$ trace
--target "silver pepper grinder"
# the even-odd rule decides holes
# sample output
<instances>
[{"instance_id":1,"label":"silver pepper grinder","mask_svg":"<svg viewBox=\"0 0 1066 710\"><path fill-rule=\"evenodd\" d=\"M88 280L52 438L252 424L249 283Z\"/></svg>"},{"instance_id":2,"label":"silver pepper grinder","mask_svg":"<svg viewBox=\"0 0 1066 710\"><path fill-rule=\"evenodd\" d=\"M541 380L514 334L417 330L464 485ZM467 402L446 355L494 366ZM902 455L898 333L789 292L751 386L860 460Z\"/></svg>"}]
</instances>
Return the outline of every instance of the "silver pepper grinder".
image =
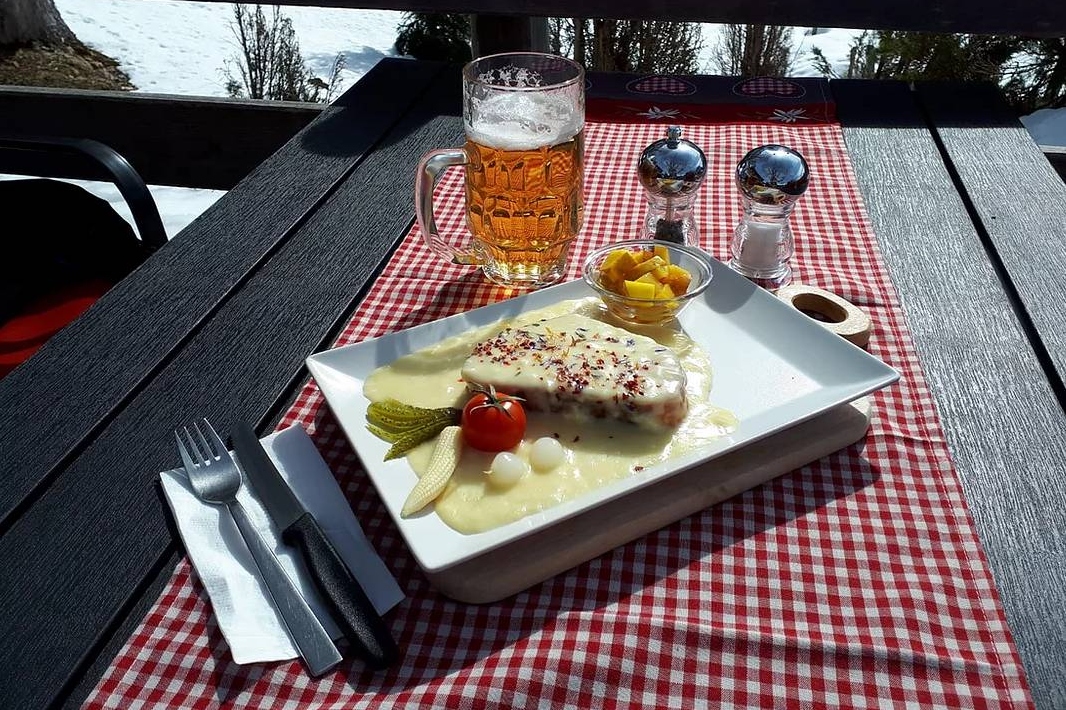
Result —
<instances>
[{"instance_id":1,"label":"silver pepper grinder","mask_svg":"<svg viewBox=\"0 0 1066 710\"><path fill-rule=\"evenodd\" d=\"M654 239L699 247L699 234L693 208L698 189L706 173L707 163L706 156L696 144L681 137L681 127L672 126L667 129L667 137L651 144L643 150L638 160L637 170L640 181L647 194L647 211L642 228L641 238Z\"/></svg>"},{"instance_id":2,"label":"silver pepper grinder","mask_svg":"<svg viewBox=\"0 0 1066 710\"><path fill-rule=\"evenodd\" d=\"M743 204L743 217L735 229L731 247L730 268L765 288L774 290L789 283L792 277L792 271L789 261L794 253L794 241L789 218L797 202L807 189L810 175L806 161L798 152L782 145L768 144L749 151L737 165L735 176Z\"/></svg>"}]
</instances>

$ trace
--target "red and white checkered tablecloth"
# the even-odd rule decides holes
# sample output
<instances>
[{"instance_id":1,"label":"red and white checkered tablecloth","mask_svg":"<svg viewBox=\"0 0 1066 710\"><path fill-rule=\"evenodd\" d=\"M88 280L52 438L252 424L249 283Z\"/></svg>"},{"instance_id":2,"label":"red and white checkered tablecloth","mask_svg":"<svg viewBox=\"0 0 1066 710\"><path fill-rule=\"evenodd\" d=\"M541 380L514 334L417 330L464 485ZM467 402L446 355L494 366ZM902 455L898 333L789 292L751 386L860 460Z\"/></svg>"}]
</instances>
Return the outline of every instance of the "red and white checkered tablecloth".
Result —
<instances>
[{"instance_id":1,"label":"red and white checkered tablecloth","mask_svg":"<svg viewBox=\"0 0 1066 710\"><path fill-rule=\"evenodd\" d=\"M888 278L852 173L839 126L761 123L683 125L685 136L703 147L711 163L697 208L705 248L723 261L740 208L730 173L742 154L761 143L780 142L800 150L812 167L811 186L794 214L796 280L833 290L868 311L877 325L868 350L903 373L899 383L874 395L875 421L864 441L616 549L499 604L469 605L450 601L433 590L421 575L314 383L309 381L282 422L307 428L343 486L363 527L408 596L387 618L406 655L401 664L385 673L368 673L357 660L318 680L309 679L298 661L241 667L233 664L194 571L185 560L85 703L90 708L620 707L678 708L711 705L733 707L1030 707L1029 691L892 284ZM417 231L403 243L337 342L355 342L480 306L509 295L467 268L444 264L426 250ZM633 170L637 154L665 131L662 123L590 123L587 128L586 226L574 249L571 276L589 249L612 240L636 236L645 201ZM442 229L462 232L461 171L451 171L439 187Z\"/></svg>"}]
</instances>

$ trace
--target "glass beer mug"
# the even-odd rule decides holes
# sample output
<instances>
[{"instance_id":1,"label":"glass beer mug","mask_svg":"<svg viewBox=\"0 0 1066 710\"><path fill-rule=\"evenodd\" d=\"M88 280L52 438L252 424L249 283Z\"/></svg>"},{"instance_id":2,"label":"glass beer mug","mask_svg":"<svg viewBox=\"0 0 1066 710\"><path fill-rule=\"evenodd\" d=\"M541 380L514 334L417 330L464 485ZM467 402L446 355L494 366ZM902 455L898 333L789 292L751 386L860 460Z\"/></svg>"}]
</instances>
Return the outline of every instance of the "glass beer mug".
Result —
<instances>
[{"instance_id":1,"label":"glass beer mug","mask_svg":"<svg viewBox=\"0 0 1066 710\"><path fill-rule=\"evenodd\" d=\"M569 59L538 53L507 53L478 58L463 67L463 118L466 141L464 148L436 150L426 154L419 163L415 184L415 204L418 223L428 246L442 258L457 263L479 265L489 280L510 287L535 288L554 283L565 275L570 247L583 222L584 68ZM433 188L438 175L448 167L464 165L466 222L472 238L467 248L454 247L438 232L433 213Z\"/></svg>"}]
</instances>

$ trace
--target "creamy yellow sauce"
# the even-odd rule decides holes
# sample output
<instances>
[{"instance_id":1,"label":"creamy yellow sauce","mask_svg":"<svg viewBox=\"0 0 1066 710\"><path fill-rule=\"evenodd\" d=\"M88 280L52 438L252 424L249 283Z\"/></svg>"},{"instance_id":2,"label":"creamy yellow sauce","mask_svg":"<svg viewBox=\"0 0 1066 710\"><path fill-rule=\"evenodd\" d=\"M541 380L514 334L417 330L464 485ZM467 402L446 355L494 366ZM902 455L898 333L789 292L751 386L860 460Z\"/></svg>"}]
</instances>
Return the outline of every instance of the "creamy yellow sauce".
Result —
<instances>
[{"instance_id":1,"label":"creamy yellow sauce","mask_svg":"<svg viewBox=\"0 0 1066 710\"><path fill-rule=\"evenodd\" d=\"M685 334L676 329L653 327L630 328L634 332L645 335L674 351L685 370L689 412L679 427L671 432L647 431L629 423L605 421L579 423L545 413L528 412L527 433L514 453L528 462L530 445L543 435L557 438L566 450L566 461L548 473L533 469L512 486L500 486L487 474L495 454L464 447L459 464L445 492L434 503L436 513L446 524L462 533L481 532L509 523L703 446L736 427L736 418L729 412L710 404L712 370L708 354ZM523 314L513 319L463 333L400 358L372 372L364 384L364 395L373 402L389 398L420 407L462 407L469 395L459 372L476 343L508 327L574 312L616 324L605 315L597 298L567 301ZM424 473L435 442L431 441L413 449L406 458L416 473Z\"/></svg>"}]
</instances>

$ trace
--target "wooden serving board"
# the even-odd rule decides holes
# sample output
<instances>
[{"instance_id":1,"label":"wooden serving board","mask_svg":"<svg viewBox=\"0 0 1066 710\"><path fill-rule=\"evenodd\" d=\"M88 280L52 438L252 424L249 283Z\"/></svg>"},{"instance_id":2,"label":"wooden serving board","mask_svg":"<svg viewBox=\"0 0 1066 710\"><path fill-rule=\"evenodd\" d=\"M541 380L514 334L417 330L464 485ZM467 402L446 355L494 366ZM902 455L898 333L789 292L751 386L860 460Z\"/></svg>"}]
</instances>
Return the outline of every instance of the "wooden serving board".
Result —
<instances>
[{"instance_id":1,"label":"wooden serving board","mask_svg":"<svg viewBox=\"0 0 1066 710\"><path fill-rule=\"evenodd\" d=\"M538 532L448 568L425 574L430 583L446 596L468 603L489 603L511 596L610 550L859 441L865 434L872 418L869 398L862 398L749 445L669 477Z\"/></svg>"}]
</instances>

